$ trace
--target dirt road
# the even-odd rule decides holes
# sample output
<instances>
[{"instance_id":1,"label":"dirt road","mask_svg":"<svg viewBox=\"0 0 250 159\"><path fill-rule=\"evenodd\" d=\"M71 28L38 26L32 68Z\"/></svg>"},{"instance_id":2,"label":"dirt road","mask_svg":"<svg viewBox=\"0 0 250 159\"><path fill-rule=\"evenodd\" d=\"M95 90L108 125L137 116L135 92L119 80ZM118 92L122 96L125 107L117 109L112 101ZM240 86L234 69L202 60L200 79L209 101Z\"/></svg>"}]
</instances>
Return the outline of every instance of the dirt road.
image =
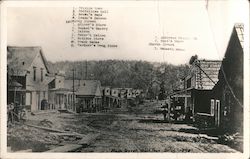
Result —
<instances>
[{"instance_id":1,"label":"dirt road","mask_svg":"<svg viewBox=\"0 0 250 159\"><path fill-rule=\"evenodd\" d=\"M115 109L109 112L97 113L70 114L64 113L43 114L41 115L30 116L27 123L35 125L39 125L45 119L52 122L51 126L52 128L86 135L95 134L100 134L97 138L88 145L78 150L81 152L191 152L195 153L202 152L237 152L237 151L225 145L218 144L214 140L205 138L204 136L196 133L189 133L181 130L194 130L197 128L184 124L174 124L163 122L163 118L161 114L157 115L152 112L156 103L149 103L133 108L121 108ZM28 149L39 152L46 151L67 143L76 143L79 141L75 138L55 136L48 132L39 130L40 129L22 126L17 126L8 129L8 145L12 147L13 150ZM19 145L25 145L25 147L16 147Z\"/></svg>"},{"instance_id":2,"label":"dirt road","mask_svg":"<svg viewBox=\"0 0 250 159\"><path fill-rule=\"evenodd\" d=\"M206 139L197 134L193 134L181 132L178 131L184 128L189 129L193 129L192 127L187 125L181 124L171 124L162 122L156 119L152 120L155 116L147 116L147 118L141 114L142 115L126 114L118 114L111 113L107 114L96 114L85 118L88 123L87 125L95 131L101 134L92 144L87 147L82 149L81 152L237 152L227 146L218 144L215 141ZM157 122L153 122L151 121L159 121Z\"/></svg>"}]
</instances>

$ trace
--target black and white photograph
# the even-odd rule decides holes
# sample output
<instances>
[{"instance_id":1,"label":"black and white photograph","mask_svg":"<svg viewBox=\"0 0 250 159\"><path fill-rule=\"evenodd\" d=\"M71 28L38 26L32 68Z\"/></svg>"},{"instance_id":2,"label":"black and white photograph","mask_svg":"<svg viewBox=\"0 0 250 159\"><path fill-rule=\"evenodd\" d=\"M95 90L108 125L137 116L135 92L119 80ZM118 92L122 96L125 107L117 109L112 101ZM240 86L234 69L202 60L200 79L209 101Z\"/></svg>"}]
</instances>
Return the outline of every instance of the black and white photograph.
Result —
<instances>
[{"instance_id":1,"label":"black and white photograph","mask_svg":"<svg viewBox=\"0 0 250 159\"><path fill-rule=\"evenodd\" d=\"M146 1L21 1L1 1L1 8L1 150L1 158L52 158L60 154L60 158L85 158L110 157L125 158L129 155L134 158L180 158L186 154L190 158L200 155L204 158L208 155L213 155L213 158L249 158L249 82L249 43L248 39L249 29L248 13L249 4L248 0L191 0L165 1Z\"/></svg>"}]
</instances>

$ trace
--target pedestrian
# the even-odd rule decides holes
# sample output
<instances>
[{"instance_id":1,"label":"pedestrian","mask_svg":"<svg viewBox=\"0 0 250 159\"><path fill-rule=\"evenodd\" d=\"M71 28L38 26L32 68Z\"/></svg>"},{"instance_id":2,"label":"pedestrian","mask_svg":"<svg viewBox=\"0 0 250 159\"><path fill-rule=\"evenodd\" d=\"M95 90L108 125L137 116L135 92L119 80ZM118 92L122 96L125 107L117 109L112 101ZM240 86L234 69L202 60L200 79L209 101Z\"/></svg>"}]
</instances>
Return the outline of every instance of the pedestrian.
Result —
<instances>
[{"instance_id":1,"label":"pedestrian","mask_svg":"<svg viewBox=\"0 0 250 159\"><path fill-rule=\"evenodd\" d=\"M20 112L20 120L25 121L27 120L27 110L24 108L22 108Z\"/></svg>"},{"instance_id":2,"label":"pedestrian","mask_svg":"<svg viewBox=\"0 0 250 159\"><path fill-rule=\"evenodd\" d=\"M164 110L162 112L164 118L164 122L166 119L167 111L165 107Z\"/></svg>"},{"instance_id":3,"label":"pedestrian","mask_svg":"<svg viewBox=\"0 0 250 159\"><path fill-rule=\"evenodd\" d=\"M46 99L43 99L41 102L41 110L45 110L46 108Z\"/></svg>"},{"instance_id":4,"label":"pedestrian","mask_svg":"<svg viewBox=\"0 0 250 159\"><path fill-rule=\"evenodd\" d=\"M7 105L7 109L8 123L10 122L11 123L15 122L14 121L13 113L14 109L14 103L11 103Z\"/></svg>"}]
</instances>

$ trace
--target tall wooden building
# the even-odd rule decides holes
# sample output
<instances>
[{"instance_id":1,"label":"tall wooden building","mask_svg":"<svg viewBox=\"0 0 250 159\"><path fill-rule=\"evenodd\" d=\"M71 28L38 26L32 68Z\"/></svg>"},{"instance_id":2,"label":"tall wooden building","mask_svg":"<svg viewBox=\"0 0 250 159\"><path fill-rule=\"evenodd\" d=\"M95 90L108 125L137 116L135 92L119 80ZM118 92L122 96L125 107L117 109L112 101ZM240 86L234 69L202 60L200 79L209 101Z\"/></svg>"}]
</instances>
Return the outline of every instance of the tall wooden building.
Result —
<instances>
[{"instance_id":1,"label":"tall wooden building","mask_svg":"<svg viewBox=\"0 0 250 159\"><path fill-rule=\"evenodd\" d=\"M41 47L27 47L7 46L7 63L8 71L7 69L8 77L8 88L7 93L8 99L7 103L16 103L19 105L25 106L32 111L48 109L42 106L42 100L48 100L48 88L49 90L48 84L54 79L50 75L50 70L49 72L47 61L42 51ZM15 88L19 86L19 89Z\"/></svg>"},{"instance_id":2,"label":"tall wooden building","mask_svg":"<svg viewBox=\"0 0 250 159\"><path fill-rule=\"evenodd\" d=\"M206 110L210 104L210 100L212 89L214 86L218 81L218 77L219 69L221 65L221 61L215 60L204 60L198 59L198 57L197 56L193 56L190 60L190 67L188 75L181 79L184 86L179 87L184 89L177 90L171 93L168 97L170 100L171 109L174 111L178 112L180 114L185 114L189 113L193 115L197 113L204 113L208 111Z\"/></svg>"},{"instance_id":3,"label":"tall wooden building","mask_svg":"<svg viewBox=\"0 0 250 159\"><path fill-rule=\"evenodd\" d=\"M76 108L74 103L75 99L75 95L73 93L73 89L67 88L65 88L65 73L61 71L57 71L59 72L55 73L54 78L49 84L49 103L51 108L59 110L67 110L76 111Z\"/></svg>"},{"instance_id":4,"label":"tall wooden building","mask_svg":"<svg viewBox=\"0 0 250 159\"><path fill-rule=\"evenodd\" d=\"M243 44L244 40L243 37L244 33L244 29L242 24L236 24L233 29L225 54L219 73L219 80L213 89L212 93L211 102L211 113L213 116L215 121L215 125L223 130L231 132L238 132L243 133Z\"/></svg>"}]
</instances>

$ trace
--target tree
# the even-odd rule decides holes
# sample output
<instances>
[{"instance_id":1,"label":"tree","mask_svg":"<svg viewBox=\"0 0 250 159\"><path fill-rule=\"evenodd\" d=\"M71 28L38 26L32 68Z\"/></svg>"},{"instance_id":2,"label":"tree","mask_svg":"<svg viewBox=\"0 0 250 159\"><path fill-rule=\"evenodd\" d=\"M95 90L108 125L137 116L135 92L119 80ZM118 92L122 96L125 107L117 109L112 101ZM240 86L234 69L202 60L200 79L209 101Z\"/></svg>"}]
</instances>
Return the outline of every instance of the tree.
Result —
<instances>
[{"instance_id":1,"label":"tree","mask_svg":"<svg viewBox=\"0 0 250 159\"><path fill-rule=\"evenodd\" d=\"M102 86L121 87L125 87L138 89L142 89L147 92L153 98L157 95L159 95L160 86L161 82L157 83L152 83L152 81L164 81L164 84L161 85L163 98L164 98L166 92L170 92L172 88L171 86L177 84L180 78L186 74L188 69L187 65L172 65L172 64L142 61L130 60L101 60L97 61L93 60L86 61L85 59L80 61L62 61L53 63L49 61L49 65L51 69L51 73L58 71L58 70L65 71L65 79L72 79L72 67L76 68L76 73L75 77L78 79L86 79L85 74L86 70L89 77L92 73L94 76L90 79L100 80Z\"/></svg>"},{"instance_id":2,"label":"tree","mask_svg":"<svg viewBox=\"0 0 250 159\"><path fill-rule=\"evenodd\" d=\"M160 91L159 96L159 100L164 100L165 98L165 83L163 80L160 85Z\"/></svg>"}]
</instances>

